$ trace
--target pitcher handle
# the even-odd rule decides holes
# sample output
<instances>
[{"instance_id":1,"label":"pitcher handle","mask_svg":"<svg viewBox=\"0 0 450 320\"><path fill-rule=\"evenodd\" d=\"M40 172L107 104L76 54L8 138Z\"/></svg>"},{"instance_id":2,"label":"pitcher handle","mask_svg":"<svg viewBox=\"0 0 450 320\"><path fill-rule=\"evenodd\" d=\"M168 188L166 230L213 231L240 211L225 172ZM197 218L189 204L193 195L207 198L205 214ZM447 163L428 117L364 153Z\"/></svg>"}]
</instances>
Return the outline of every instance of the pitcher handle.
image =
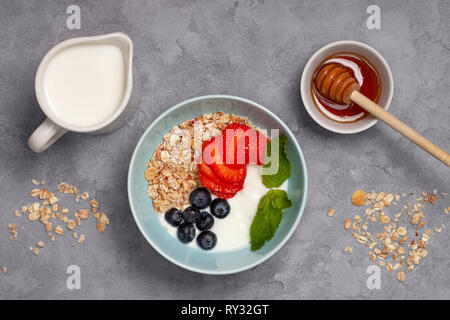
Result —
<instances>
[{"instance_id":1,"label":"pitcher handle","mask_svg":"<svg viewBox=\"0 0 450 320\"><path fill-rule=\"evenodd\" d=\"M48 118L31 134L28 141L28 144L31 150L37 153L39 153L45 150L49 147L69 130L64 129L53 122Z\"/></svg>"}]
</instances>

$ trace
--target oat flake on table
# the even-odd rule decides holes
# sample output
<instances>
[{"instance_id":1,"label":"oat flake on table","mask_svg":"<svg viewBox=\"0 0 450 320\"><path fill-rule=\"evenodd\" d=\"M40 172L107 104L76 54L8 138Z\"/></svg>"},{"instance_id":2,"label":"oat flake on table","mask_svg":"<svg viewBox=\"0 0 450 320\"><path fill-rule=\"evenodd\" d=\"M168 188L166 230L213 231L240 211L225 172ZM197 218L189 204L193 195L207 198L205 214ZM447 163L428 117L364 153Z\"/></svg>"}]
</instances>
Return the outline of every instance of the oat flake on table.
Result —
<instances>
[{"instance_id":1,"label":"oat flake on table","mask_svg":"<svg viewBox=\"0 0 450 320\"><path fill-rule=\"evenodd\" d=\"M399 205L400 195L383 192L378 193L372 192L367 193L365 203L366 207L363 216L356 215L352 218L347 218L344 222L344 229L351 231L353 236L358 243L362 244L367 248L369 259L390 271L396 271L397 279L401 282L405 281L406 277L405 269L410 272L429 254L426 248L435 233L439 233L445 228L444 224L433 228L427 227L425 211L427 205L433 205L437 199L437 190L430 193L423 191L419 197L413 199L414 193L403 194L403 198L407 196L407 204L403 206ZM372 233L368 226L377 222L382 227L381 231ZM390 214L385 211L389 207L395 212ZM440 193L445 198L449 193ZM360 205L359 201L354 205ZM345 251L349 251L348 246Z\"/></svg>"},{"instance_id":2,"label":"oat flake on table","mask_svg":"<svg viewBox=\"0 0 450 320\"><path fill-rule=\"evenodd\" d=\"M31 222L37 221L43 224L43 230L49 238L49 241L54 241L56 237L64 235L66 231L73 232L80 225L82 220L88 219L91 211L96 220L97 228L102 234L109 223L109 219L104 212L98 212L99 204L95 199L89 197L87 192L80 194L77 188L64 182L58 185L58 191L65 194L73 195L77 201L81 199L87 201L90 206L90 209L80 209L74 212L73 217L71 217L69 208L64 208L59 204L59 200L55 193L45 188L39 188L37 187L43 185L47 182L34 179L31 181L35 187L29 192L29 196L35 199L34 200L22 206L20 210L14 210L14 216L19 219L23 214ZM16 223L12 223L7 226L10 233L9 240L17 240L18 235ZM42 249L46 246L45 241L40 239L35 246L30 248L34 255L39 255ZM85 240L86 236L82 233L77 242L81 244Z\"/></svg>"}]
</instances>

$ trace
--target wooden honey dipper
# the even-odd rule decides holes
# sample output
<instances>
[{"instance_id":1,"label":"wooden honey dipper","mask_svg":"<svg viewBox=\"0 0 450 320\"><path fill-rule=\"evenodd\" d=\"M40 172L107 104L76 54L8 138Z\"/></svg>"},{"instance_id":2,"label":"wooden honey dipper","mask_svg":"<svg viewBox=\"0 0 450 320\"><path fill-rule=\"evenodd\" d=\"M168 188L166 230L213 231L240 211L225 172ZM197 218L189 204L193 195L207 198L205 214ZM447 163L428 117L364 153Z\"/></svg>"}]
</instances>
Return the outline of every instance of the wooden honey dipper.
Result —
<instances>
[{"instance_id":1,"label":"wooden honey dipper","mask_svg":"<svg viewBox=\"0 0 450 320\"><path fill-rule=\"evenodd\" d=\"M450 167L450 155L444 150L437 146L417 132L361 93L359 92L360 86L349 70L340 64L336 63L330 63L321 67L314 80L315 89L324 97L338 104L348 104L353 101L375 117L384 122L445 164Z\"/></svg>"}]
</instances>

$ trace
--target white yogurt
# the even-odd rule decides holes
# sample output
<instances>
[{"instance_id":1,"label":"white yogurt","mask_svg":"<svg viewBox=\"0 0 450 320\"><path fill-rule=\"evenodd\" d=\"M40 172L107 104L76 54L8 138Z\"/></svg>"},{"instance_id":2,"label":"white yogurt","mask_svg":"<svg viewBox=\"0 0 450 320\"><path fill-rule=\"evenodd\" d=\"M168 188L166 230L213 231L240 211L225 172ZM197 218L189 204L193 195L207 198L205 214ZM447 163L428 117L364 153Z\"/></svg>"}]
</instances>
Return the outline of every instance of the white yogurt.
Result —
<instances>
[{"instance_id":1,"label":"white yogurt","mask_svg":"<svg viewBox=\"0 0 450 320\"><path fill-rule=\"evenodd\" d=\"M63 121L78 126L92 126L103 122L117 110L123 98L126 84L126 71L123 54L118 46L110 44L88 44L69 47L55 55L49 63L45 71L43 79L46 97L55 115Z\"/></svg>"},{"instance_id":2,"label":"white yogurt","mask_svg":"<svg viewBox=\"0 0 450 320\"><path fill-rule=\"evenodd\" d=\"M229 215L223 219L214 218L214 224L211 229L217 236L217 244L211 251L226 251L237 250L249 246L250 240L250 227L257 210L259 200L270 190L263 185L261 176L262 166L252 165L247 165L247 173L243 189L237 193L234 197L228 200L231 209ZM177 238L177 229L169 225L164 218L164 214L160 214L160 219L161 223L170 234ZM202 250L197 244L195 239L187 245ZM287 191L287 180L279 189ZM209 212L209 208L203 209ZM196 236L200 232L196 230Z\"/></svg>"}]
</instances>

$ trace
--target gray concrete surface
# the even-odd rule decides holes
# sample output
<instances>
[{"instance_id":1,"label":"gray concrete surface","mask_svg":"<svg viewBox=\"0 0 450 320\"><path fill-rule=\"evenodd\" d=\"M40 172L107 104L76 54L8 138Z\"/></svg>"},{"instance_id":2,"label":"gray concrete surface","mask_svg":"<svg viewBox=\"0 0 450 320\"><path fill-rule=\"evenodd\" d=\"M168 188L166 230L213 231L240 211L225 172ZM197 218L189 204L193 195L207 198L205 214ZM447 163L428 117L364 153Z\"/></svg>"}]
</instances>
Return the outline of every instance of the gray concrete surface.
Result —
<instances>
[{"instance_id":1,"label":"gray concrete surface","mask_svg":"<svg viewBox=\"0 0 450 320\"><path fill-rule=\"evenodd\" d=\"M381 123L357 135L340 135L329 132L316 125L304 110L299 93L300 76L307 59L320 47L335 40L350 39L366 42L380 51L390 64L395 80L395 93L390 111L446 149L450 151L450 1L271 1L267 0L211 1L180 0L154 1L81 1L81 30L68 30L65 26L67 1L11 1L0 3L0 196L1 202L0 265L9 267L7 274L0 274L0 298L40 299L117 298L218 298L278 299L357 298L367 299L450 298L450 227L435 237L429 247L430 254L402 284L391 274L382 269L381 290L368 290L366 268L371 264L363 247L356 244L342 226L344 218L356 213L349 200L353 190L357 188L403 192L429 190L449 191L450 170ZM309 170L310 193L303 219L288 243L271 259L249 271L227 276L206 276L185 271L167 261L151 248L140 234L132 218L127 200L126 183L128 165L134 147L141 134L158 115L172 105L188 98L213 93L231 94L252 99L274 111L295 133L305 154ZM31 152L26 145L27 138L44 118L36 103L34 91L34 76L41 58L55 43L73 37L114 32L121 31L131 35L135 46L135 63L143 89L142 102L136 115L125 127L109 135L91 136L69 133L46 152L38 155ZM86 224L84 231L89 236L85 245L71 249L69 236L48 245L39 256L33 256L29 249L36 241L45 239L41 225L14 218L12 213L27 197L32 178L45 179L53 188L59 181L67 181L89 191L103 204L103 209L111 216L111 225L103 236L95 232L93 224ZM67 290L65 269L71 264L80 265L82 290ZM372 3L381 7L382 30L368 30L366 9ZM450 224L442 208L450 205L448 197L428 212L431 225ZM19 224L19 240L8 241L7 224L15 221ZM330 206L338 209L335 218L327 218L326 211ZM343 254L346 245L353 245L354 255Z\"/></svg>"}]
</instances>

